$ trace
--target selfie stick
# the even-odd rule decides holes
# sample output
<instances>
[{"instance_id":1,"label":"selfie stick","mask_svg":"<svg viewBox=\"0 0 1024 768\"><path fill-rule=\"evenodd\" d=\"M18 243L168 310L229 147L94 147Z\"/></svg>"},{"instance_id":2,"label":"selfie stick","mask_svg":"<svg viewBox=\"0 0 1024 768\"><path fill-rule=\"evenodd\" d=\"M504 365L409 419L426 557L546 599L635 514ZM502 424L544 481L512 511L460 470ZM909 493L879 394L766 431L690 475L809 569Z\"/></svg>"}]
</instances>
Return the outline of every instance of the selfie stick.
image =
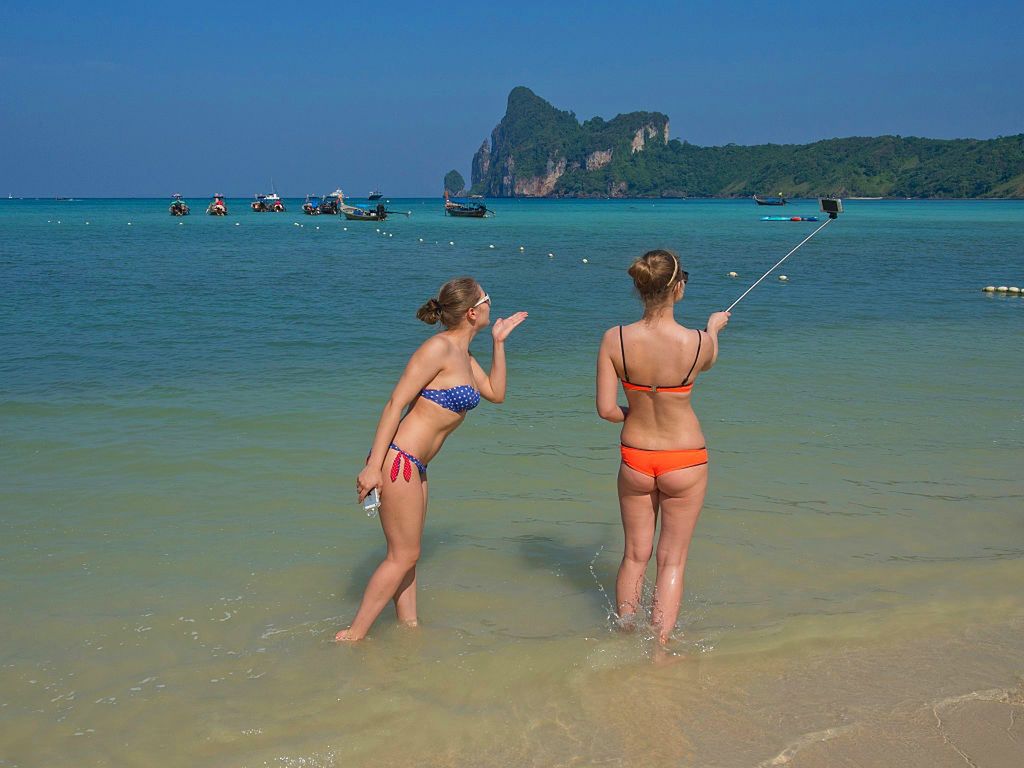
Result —
<instances>
[{"instance_id":1,"label":"selfie stick","mask_svg":"<svg viewBox=\"0 0 1024 768\"><path fill-rule=\"evenodd\" d=\"M725 311L729 312L751 291L788 258L815 235L825 227L843 211L841 200L824 198L819 200L821 211L828 213L829 218L774 265L731 304Z\"/></svg>"}]
</instances>

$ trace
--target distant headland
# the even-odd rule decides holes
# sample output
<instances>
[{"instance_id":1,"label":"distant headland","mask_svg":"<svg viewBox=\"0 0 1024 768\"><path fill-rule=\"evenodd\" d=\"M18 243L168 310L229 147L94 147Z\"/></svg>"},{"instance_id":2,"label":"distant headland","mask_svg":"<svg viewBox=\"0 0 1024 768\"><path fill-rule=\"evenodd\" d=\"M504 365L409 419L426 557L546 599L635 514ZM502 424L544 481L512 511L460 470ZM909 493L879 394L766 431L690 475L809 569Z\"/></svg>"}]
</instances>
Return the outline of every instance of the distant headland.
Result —
<instances>
[{"instance_id":1,"label":"distant headland","mask_svg":"<svg viewBox=\"0 0 1024 768\"><path fill-rule=\"evenodd\" d=\"M669 117L659 112L631 112L606 121L597 116L580 124L573 112L559 110L522 85L510 91L505 115L472 158L470 193L492 197L742 197L757 194L781 194L790 198L835 195L853 197L976 198L1024 198L1024 134L987 140L965 139L945 140L895 136L834 138L803 145L710 146L701 147L669 137Z\"/></svg>"}]
</instances>

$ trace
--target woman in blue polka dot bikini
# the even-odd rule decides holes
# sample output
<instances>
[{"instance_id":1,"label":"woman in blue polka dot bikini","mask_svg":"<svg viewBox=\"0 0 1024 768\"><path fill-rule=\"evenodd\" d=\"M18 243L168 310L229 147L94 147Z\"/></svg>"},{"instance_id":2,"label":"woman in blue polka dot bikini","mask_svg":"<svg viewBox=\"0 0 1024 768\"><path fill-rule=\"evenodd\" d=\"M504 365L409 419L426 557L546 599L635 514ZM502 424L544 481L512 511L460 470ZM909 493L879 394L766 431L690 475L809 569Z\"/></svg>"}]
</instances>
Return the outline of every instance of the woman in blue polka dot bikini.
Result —
<instances>
[{"instance_id":1,"label":"woman in blue polka dot bikini","mask_svg":"<svg viewBox=\"0 0 1024 768\"><path fill-rule=\"evenodd\" d=\"M351 626L336 633L336 641L361 640L389 600L394 600L398 621L408 626L417 626L416 574L427 503L427 464L482 397L497 404L504 400L506 389L505 342L510 333L528 317L524 311L493 322L493 356L489 375L469 353L470 344L477 333L490 324L490 297L472 277L453 278L419 309L416 317L431 325L441 322L446 328L422 344L412 356L382 412L367 463L355 482L360 501L375 489L380 492L380 518L387 544L387 553L368 583L360 607Z\"/></svg>"}]
</instances>

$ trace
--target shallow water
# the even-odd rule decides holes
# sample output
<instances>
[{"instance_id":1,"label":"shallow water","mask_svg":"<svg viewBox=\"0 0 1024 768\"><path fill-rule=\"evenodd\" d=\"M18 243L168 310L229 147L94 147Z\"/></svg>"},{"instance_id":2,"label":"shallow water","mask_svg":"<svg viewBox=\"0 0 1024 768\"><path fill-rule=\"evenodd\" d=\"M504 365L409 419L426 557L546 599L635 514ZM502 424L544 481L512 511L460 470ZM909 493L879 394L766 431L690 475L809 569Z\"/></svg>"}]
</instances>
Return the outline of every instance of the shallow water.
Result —
<instances>
[{"instance_id":1,"label":"shallow water","mask_svg":"<svg viewBox=\"0 0 1024 768\"><path fill-rule=\"evenodd\" d=\"M938 701L979 691L1015 691L1024 577L1024 411L1021 400L1024 299L983 295L982 285L1024 285L1024 202L849 201L846 213L785 263L786 284L770 277L739 305L723 338L720 362L695 388L695 403L712 451L710 491L691 552L686 599L670 657L656 655L645 632L614 634L607 619L622 540L614 494L617 430L594 415L592 368L600 332L638 312L624 271L632 257L652 246L674 247L692 274L680 319L700 327L817 225L763 222L750 201L495 201L496 218L474 222L444 218L436 201L393 201L413 215L374 225L298 214L253 214L237 200L228 219L168 217L165 201L0 201L0 265L6 286L0 308L0 591L5 611L0 663L0 765L480 765L759 765L836 728L838 741L898 719L901 703ZM403 630L385 613L364 645L339 649L329 639L349 619L383 548L379 526L356 507L351 490L381 406L410 352L430 331L413 312L448 276L474 274L493 297L495 317L526 308L531 316L509 341L510 391L506 404L478 408L430 466L431 503L420 570L420 630ZM786 213L812 215L814 203L796 201ZM486 363L490 344L481 336L474 351Z\"/></svg>"}]
</instances>

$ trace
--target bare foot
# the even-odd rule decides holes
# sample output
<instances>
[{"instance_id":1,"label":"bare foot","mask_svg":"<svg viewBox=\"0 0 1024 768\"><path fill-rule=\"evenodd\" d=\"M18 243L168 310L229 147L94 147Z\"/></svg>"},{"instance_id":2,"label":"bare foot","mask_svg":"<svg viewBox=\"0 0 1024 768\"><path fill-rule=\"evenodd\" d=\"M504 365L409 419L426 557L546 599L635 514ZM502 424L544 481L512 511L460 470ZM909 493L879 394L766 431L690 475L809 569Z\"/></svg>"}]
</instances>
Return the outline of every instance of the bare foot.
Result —
<instances>
[{"instance_id":1,"label":"bare foot","mask_svg":"<svg viewBox=\"0 0 1024 768\"><path fill-rule=\"evenodd\" d=\"M349 628L338 631L334 637L335 642L354 642L362 639L363 637L355 636L350 628Z\"/></svg>"},{"instance_id":2,"label":"bare foot","mask_svg":"<svg viewBox=\"0 0 1024 768\"><path fill-rule=\"evenodd\" d=\"M403 620L400 622L404 627L409 628L417 628L419 625L417 619L410 619L406 620Z\"/></svg>"}]
</instances>

